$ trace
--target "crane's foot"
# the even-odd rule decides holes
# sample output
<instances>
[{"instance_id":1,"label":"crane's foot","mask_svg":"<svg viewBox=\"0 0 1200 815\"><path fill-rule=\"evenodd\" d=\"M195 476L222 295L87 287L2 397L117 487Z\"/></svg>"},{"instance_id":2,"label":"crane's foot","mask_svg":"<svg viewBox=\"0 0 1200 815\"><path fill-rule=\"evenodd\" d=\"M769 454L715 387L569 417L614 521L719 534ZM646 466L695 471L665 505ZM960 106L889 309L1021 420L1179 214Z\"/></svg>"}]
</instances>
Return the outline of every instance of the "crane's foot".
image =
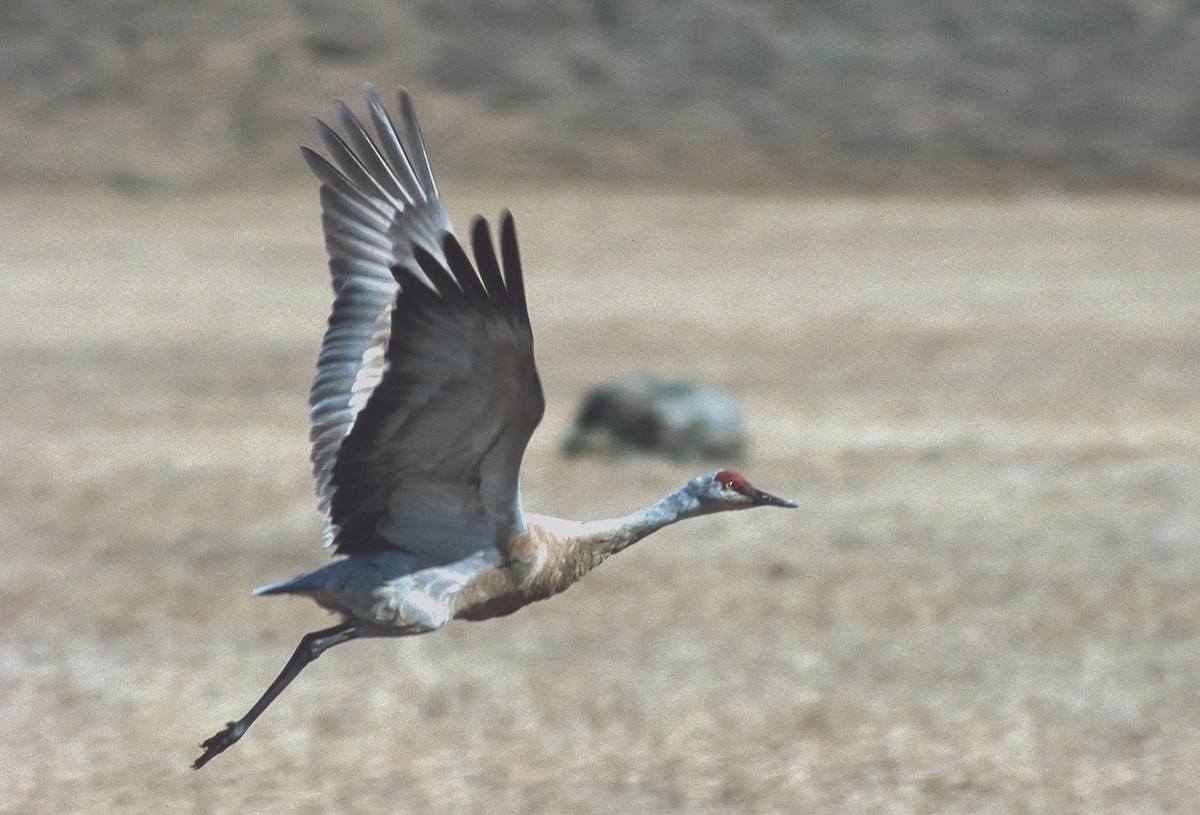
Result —
<instances>
[{"instance_id":1,"label":"crane's foot","mask_svg":"<svg viewBox=\"0 0 1200 815\"><path fill-rule=\"evenodd\" d=\"M192 769L200 769L210 760L238 741L249 726L240 722L228 722L226 727L200 744L205 752L193 762Z\"/></svg>"}]
</instances>

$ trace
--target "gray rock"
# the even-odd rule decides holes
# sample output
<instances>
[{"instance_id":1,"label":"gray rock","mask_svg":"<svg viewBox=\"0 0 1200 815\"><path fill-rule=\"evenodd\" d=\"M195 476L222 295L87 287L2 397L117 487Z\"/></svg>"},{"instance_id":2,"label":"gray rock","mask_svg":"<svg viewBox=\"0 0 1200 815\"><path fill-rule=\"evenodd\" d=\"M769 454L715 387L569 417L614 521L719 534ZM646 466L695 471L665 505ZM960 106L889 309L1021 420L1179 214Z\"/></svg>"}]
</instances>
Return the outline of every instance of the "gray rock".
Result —
<instances>
[{"instance_id":1,"label":"gray rock","mask_svg":"<svg viewBox=\"0 0 1200 815\"><path fill-rule=\"evenodd\" d=\"M662 455L677 460L727 460L739 458L745 451L745 430L741 411L732 397L722 391L688 382L668 382L641 372L593 389L585 398L574 427L564 446L564 453L571 455L593 454L616 455L635 451Z\"/></svg>"}]
</instances>

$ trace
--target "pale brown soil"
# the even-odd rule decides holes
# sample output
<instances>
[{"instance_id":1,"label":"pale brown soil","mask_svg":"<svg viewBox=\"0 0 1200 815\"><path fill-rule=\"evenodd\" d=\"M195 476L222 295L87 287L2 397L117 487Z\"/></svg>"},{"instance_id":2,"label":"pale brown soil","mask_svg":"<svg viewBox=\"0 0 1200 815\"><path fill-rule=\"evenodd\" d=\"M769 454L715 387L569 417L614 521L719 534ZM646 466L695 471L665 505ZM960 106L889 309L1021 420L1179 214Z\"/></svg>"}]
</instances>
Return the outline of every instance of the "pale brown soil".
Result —
<instances>
[{"instance_id":1,"label":"pale brown soil","mask_svg":"<svg viewBox=\"0 0 1200 815\"><path fill-rule=\"evenodd\" d=\"M549 412L526 457L526 506L575 518L619 514L660 496L695 470L649 459L565 461L557 452L587 386L640 368L729 388L743 403L753 438L744 470L760 487L799 499L802 509L717 516L673 527L613 560L566 594L489 624L455 624L428 638L353 643L326 654L287 691L239 744L196 773L197 742L246 711L305 633L331 621L305 600L249 598L249 589L323 563L307 465L305 395L328 300L313 194L148 201L7 194L0 198L0 366L6 384L0 396L0 599L0 811L13 813L472 812L1188 813L1200 808L1200 244L1196 202L1145 199L970 202L750 199L599 194L581 188L557 191L448 190L460 216L510 206L517 215Z\"/></svg>"}]
</instances>

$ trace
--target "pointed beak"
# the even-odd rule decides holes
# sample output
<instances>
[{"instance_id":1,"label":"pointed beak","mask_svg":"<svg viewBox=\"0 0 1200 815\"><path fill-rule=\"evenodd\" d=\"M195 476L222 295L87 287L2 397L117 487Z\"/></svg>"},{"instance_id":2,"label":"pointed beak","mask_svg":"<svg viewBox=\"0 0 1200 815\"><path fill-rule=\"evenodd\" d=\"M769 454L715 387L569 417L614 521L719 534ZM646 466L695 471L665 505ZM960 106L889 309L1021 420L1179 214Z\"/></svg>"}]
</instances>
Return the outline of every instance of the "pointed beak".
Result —
<instances>
[{"instance_id":1,"label":"pointed beak","mask_svg":"<svg viewBox=\"0 0 1200 815\"><path fill-rule=\"evenodd\" d=\"M792 500L779 497L765 492L751 486L746 493L752 500L754 506L775 506L789 508L798 508L799 504Z\"/></svg>"}]
</instances>

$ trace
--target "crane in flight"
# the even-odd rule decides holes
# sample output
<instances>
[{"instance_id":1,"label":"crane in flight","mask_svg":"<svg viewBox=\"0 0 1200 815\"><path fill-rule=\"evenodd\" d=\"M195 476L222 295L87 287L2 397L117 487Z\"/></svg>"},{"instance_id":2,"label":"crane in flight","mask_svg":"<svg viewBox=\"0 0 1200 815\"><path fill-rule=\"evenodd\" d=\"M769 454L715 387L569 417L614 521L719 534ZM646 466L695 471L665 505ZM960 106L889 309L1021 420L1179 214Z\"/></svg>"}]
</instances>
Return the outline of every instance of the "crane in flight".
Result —
<instances>
[{"instance_id":1,"label":"crane in flight","mask_svg":"<svg viewBox=\"0 0 1200 815\"><path fill-rule=\"evenodd\" d=\"M325 543L340 559L291 579L256 589L254 595L304 594L343 619L339 624L305 635L280 674L245 715L203 742L197 769L235 743L303 668L331 647L357 638L424 634L438 629L452 619L479 620L501 616L566 589L605 559L671 523L710 513L762 506L797 507L795 502L763 492L731 469L697 476L646 509L615 519L581 522L526 513L520 501L519 472L525 448L544 411L515 228L510 214L501 215L498 258L487 222L476 218L470 234L474 265L455 234L435 183L409 95L402 88L399 96L403 141L373 86L364 93L374 136L343 102L336 106L346 138L318 120L317 133L337 166L305 147L301 152L318 179L334 300L310 393L312 461L319 507L325 514Z\"/></svg>"}]
</instances>

